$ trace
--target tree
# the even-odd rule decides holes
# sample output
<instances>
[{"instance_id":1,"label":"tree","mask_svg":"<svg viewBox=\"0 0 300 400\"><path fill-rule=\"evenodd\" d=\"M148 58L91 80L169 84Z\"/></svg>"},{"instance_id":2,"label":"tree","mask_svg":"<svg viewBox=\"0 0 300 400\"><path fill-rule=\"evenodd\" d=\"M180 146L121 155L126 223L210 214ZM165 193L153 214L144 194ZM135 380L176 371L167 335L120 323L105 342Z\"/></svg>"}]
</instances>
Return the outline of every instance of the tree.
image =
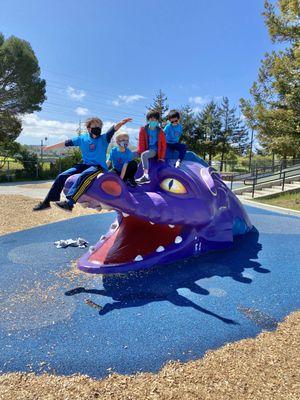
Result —
<instances>
[{"instance_id":1,"label":"tree","mask_svg":"<svg viewBox=\"0 0 300 400\"><path fill-rule=\"evenodd\" d=\"M169 109L169 107L167 103L167 96L163 93L161 89L160 89L153 100L153 104L146 108L149 110L155 110L159 112L161 121L166 121L165 115L166 113Z\"/></svg>"},{"instance_id":2,"label":"tree","mask_svg":"<svg viewBox=\"0 0 300 400\"><path fill-rule=\"evenodd\" d=\"M259 70L257 81L250 88L251 100L241 99L241 106L245 115L245 111L252 115L252 120L257 122L257 128L259 143L270 153L276 153L285 158L289 156L295 157L300 154L300 72L300 27L299 23L300 5L297 0L278 0L275 5L266 0L264 15L266 24L273 42L286 43L286 49L266 54Z\"/></svg>"},{"instance_id":3,"label":"tree","mask_svg":"<svg viewBox=\"0 0 300 400\"><path fill-rule=\"evenodd\" d=\"M190 106L186 105L180 109L181 122L183 129L183 140L186 144L189 150L193 151L198 154L202 154L203 152L202 144L203 138L203 133L200 128L198 119Z\"/></svg>"},{"instance_id":4,"label":"tree","mask_svg":"<svg viewBox=\"0 0 300 400\"><path fill-rule=\"evenodd\" d=\"M1 144L14 141L19 135L22 129L21 118L16 115L13 114L8 111L4 110L2 113L0 109L0 142Z\"/></svg>"},{"instance_id":5,"label":"tree","mask_svg":"<svg viewBox=\"0 0 300 400\"><path fill-rule=\"evenodd\" d=\"M19 161L23 166L25 175L27 177L34 178L36 175L36 171L38 160L37 155L34 153L30 151L24 146L21 145L18 152L15 156L15 159Z\"/></svg>"},{"instance_id":6,"label":"tree","mask_svg":"<svg viewBox=\"0 0 300 400\"><path fill-rule=\"evenodd\" d=\"M257 129L258 125L258 121L254 112L254 110L249 100L241 99L240 100L240 107L244 117L244 120L247 126L251 131L251 136L250 143L248 151L249 151L249 167L248 165L249 172L251 171L252 161L253 151L254 133Z\"/></svg>"},{"instance_id":7,"label":"tree","mask_svg":"<svg viewBox=\"0 0 300 400\"><path fill-rule=\"evenodd\" d=\"M0 33L0 129L0 142L7 141L13 141L18 137L21 131L21 123L20 116L25 113L30 113L41 110L40 104L46 99L45 94L45 80L40 79L40 70L37 59L29 43L13 36L5 40L3 34Z\"/></svg>"},{"instance_id":8,"label":"tree","mask_svg":"<svg viewBox=\"0 0 300 400\"><path fill-rule=\"evenodd\" d=\"M11 157L14 157L20 150L21 145L18 143L14 141L6 141L4 142L0 142L0 153L1 157L0 164L0 169L2 169L6 164L7 159Z\"/></svg>"},{"instance_id":9,"label":"tree","mask_svg":"<svg viewBox=\"0 0 300 400\"><path fill-rule=\"evenodd\" d=\"M241 154L245 151L248 145L248 135L247 131L242 123L240 118L236 116L236 107L230 108L228 98L224 96L221 106L219 107L222 126L221 129L220 141L219 145L221 156L221 160L220 171L223 171L224 156L231 150Z\"/></svg>"},{"instance_id":10,"label":"tree","mask_svg":"<svg viewBox=\"0 0 300 400\"><path fill-rule=\"evenodd\" d=\"M203 136L204 140L202 144L204 153L208 154L208 161L210 165L213 156L218 152L218 145L220 144L222 135L221 132L222 125L221 116L220 110L216 102L212 100L213 101L209 102L199 114L198 117L199 129Z\"/></svg>"}]
</instances>

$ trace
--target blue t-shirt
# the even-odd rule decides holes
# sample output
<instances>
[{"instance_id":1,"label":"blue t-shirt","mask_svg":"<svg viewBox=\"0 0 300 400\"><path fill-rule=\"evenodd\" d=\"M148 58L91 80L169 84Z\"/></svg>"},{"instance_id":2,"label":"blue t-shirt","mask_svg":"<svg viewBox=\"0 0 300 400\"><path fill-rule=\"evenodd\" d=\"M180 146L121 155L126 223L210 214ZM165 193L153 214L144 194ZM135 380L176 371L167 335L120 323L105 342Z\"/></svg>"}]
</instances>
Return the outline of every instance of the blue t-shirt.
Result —
<instances>
[{"instance_id":1,"label":"blue t-shirt","mask_svg":"<svg viewBox=\"0 0 300 400\"><path fill-rule=\"evenodd\" d=\"M149 149L151 149L157 151L158 147L158 135L159 129L152 130L147 127L146 129L148 136Z\"/></svg>"},{"instance_id":2,"label":"blue t-shirt","mask_svg":"<svg viewBox=\"0 0 300 400\"><path fill-rule=\"evenodd\" d=\"M112 165L117 171L121 172L124 164L129 162L129 161L133 160L133 154L131 150L127 148L124 152L120 151L119 147L117 146L111 149L109 157L109 161L111 161Z\"/></svg>"},{"instance_id":3,"label":"blue t-shirt","mask_svg":"<svg viewBox=\"0 0 300 400\"><path fill-rule=\"evenodd\" d=\"M170 123L169 123L165 126L164 130L166 138L167 143L178 143L180 138L183 133L182 126L181 124L173 125Z\"/></svg>"},{"instance_id":4,"label":"blue t-shirt","mask_svg":"<svg viewBox=\"0 0 300 400\"><path fill-rule=\"evenodd\" d=\"M108 145L114 132L114 126L105 134L101 134L98 138L92 138L89 133L86 133L66 141L65 144L67 146L77 146L80 148L82 155L83 163L87 165L99 165L105 170L107 170L106 160L106 156Z\"/></svg>"}]
</instances>

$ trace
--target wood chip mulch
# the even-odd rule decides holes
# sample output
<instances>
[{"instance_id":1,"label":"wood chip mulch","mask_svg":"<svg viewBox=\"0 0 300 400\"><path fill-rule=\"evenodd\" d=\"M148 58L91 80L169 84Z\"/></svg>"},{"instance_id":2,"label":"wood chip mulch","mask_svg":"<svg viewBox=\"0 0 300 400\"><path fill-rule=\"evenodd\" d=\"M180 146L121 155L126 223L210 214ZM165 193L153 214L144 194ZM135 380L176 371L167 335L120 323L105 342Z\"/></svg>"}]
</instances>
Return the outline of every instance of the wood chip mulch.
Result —
<instances>
[{"instance_id":1,"label":"wood chip mulch","mask_svg":"<svg viewBox=\"0 0 300 400\"><path fill-rule=\"evenodd\" d=\"M89 214L98 214L99 212L88 208L84 208L79 205L76 205L71 213L61 210L54 206L49 210L33 212L32 209L40 200L35 199L20 195L0 195L0 208L1 212L0 225L0 235L2 235L50 223Z\"/></svg>"},{"instance_id":2,"label":"wood chip mulch","mask_svg":"<svg viewBox=\"0 0 300 400\"><path fill-rule=\"evenodd\" d=\"M0 399L7 400L33 400L42 399L65 400L90 399L113 400L121 399L140 400L144 399L167 400L258 400L300 400L300 311L288 316L284 322L280 324L277 330L273 332L264 332L254 339L247 339L227 345L215 351L208 352L203 359L186 363L170 362L158 374L144 373L130 376L113 374L102 380L95 380L86 376L74 375L66 377L45 374L38 376L32 373L15 373L0 375Z\"/></svg>"}]
</instances>

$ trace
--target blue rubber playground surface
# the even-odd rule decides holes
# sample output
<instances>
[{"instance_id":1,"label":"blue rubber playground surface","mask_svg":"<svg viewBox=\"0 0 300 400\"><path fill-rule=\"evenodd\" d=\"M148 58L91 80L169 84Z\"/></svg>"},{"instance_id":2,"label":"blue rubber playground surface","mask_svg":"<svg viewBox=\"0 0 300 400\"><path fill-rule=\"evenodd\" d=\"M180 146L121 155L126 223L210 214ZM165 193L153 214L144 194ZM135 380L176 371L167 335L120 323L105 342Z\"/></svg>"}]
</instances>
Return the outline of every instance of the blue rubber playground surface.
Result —
<instances>
[{"instance_id":1,"label":"blue rubber playground surface","mask_svg":"<svg viewBox=\"0 0 300 400\"><path fill-rule=\"evenodd\" d=\"M113 371L121 373L134 373L138 371L157 371L169 360L185 361L201 357L207 350L217 348L226 343L249 337L253 337L263 330L273 330L285 316L299 307L300 218L276 213L252 207L246 207L252 222L258 230L236 241L233 250L211 254L139 273L109 277L87 275L77 272L71 263L87 250L76 248L57 249L52 242L61 239L83 237L93 244L101 234L105 233L114 219L114 214L89 215L0 237L0 372L23 371L48 372L62 374L82 373L95 377L102 377Z\"/></svg>"}]
</instances>

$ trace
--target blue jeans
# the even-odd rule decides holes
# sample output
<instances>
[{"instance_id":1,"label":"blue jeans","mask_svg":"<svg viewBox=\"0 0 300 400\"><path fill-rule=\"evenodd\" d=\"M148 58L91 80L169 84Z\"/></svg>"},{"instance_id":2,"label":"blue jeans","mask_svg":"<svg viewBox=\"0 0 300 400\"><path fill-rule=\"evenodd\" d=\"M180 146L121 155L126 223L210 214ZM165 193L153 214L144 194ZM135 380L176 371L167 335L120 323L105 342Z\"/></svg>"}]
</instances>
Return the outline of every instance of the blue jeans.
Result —
<instances>
[{"instance_id":1,"label":"blue jeans","mask_svg":"<svg viewBox=\"0 0 300 400\"><path fill-rule=\"evenodd\" d=\"M186 145L183 143L167 143L167 148L172 151L178 151L179 155L178 157L181 162L183 160L186 153L187 149Z\"/></svg>"},{"instance_id":2,"label":"blue jeans","mask_svg":"<svg viewBox=\"0 0 300 400\"><path fill-rule=\"evenodd\" d=\"M60 195L63 189L65 183L67 179L71 176L75 174L80 174L74 183L71 187L66 197L71 200L75 203L78 199L87 189L91 184L96 176L103 170L101 166L92 166L84 164L76 164L71 168L65 171L58 175L53 184L45 199L46 202L55 201L60 201Z\"/></svg>"}]
</instances>

